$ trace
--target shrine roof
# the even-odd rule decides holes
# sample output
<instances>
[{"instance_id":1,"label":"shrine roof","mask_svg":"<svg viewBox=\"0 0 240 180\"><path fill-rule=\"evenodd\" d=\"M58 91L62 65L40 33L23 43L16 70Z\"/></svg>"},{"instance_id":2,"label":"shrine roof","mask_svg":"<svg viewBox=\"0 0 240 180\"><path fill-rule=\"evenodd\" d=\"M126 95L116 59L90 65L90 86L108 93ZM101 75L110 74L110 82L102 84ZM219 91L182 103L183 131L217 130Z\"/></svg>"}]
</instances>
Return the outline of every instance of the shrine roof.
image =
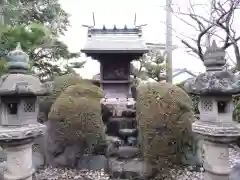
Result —
<instances>
[{"instance_id":1,"label":"shrine roof","mask_svg":"<svg viewBox=\"0 0 240 180\"><path fill-rule=\"evenodd\" d=\"M120 53L139 54L143 54L148 52L148 49L143 38L142 37L142 33L141 29L137 28L133 28L129 29L125 27L124 29L119 29L115 28L111 29L104 29L106 28L100 29L89 29L88 32L88 37L87 42L85 46L81 51L84 53L89 54L95 54L116 53Z\"/></svg>"}]
</instances>

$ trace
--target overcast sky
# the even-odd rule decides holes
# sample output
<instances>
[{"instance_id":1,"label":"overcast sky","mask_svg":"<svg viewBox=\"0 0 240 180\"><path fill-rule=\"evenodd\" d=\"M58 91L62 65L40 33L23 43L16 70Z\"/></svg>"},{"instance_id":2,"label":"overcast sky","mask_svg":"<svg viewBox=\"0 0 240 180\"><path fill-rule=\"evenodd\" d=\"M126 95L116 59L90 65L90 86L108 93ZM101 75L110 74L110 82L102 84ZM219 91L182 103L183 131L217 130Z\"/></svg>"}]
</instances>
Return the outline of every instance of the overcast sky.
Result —
<instances>
[{"instance_id":1,"label":"overcast sky","mask_svg":"<svg viewBox=\"0 0 240 180\"><path fill-rule=\"evenodd\" d=\"M148 24L143 30L143 35L146 41L146 42L165 43L166 28L164 23L166 17L165 4L165 0L123 0L119 1L107 0L60 0L62 6L70 15L71 26L62 39L69 47L71 51L79 51L85 45L87 34L87 29L81 26L84 24L93 25L92 12L95 12L95 18L96 26L102 27L103 23L107 27L112 28L115 23L119 27L123 27L125 23L129 26L133 26L134 20L134 13L137 12L137 24ZM173 52L173 68L187 68L194 72L203 72L205 69L202 62L198 59L188 54L186 50L179 40L178 36L185 35L193 37L196 36L194 29L184 23L184 22L173 16L173 44L179 46L179 48ZM85 68L80 71L81 75L87 78L91 78L94 75L99 72L99 64L93 60L88 60ZM174 8L175 9L179 8L186 13L189 0L173 0ZM199 13L207 16L208 8L205 7L197 9ZM195 0L195 3L209 3L209 0Z\"/></svg>"}]
</instances>

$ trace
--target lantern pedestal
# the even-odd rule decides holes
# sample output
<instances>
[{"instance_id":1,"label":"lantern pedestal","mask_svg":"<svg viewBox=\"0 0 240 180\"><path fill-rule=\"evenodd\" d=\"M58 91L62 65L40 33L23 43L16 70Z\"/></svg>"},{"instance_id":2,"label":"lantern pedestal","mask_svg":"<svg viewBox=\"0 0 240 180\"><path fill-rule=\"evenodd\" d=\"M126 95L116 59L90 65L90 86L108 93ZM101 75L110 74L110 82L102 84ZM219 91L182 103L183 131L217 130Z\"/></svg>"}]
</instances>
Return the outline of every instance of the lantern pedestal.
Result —
<instances>
[{"instance_id":1,"label":"lantern pedestal","mask_svg":"<svg viewBox=\"0 0 240 180\"><path fill-rule=\"evenodd\" d=\"M203 166L205 170L204 176L204 180L229 180L230 169L229 158L229 149L228 145L236 140L240 133L238 126L237 128L237 123L233 122L228 122L226 123L218 122L196 121L192 126L193 131L201 141L202 147L203 162Z\"/></svg>"},{"instance_id":2,"label":"lantern pedestal","mask_svg":"<svg viewBox=\"0 0 240 180\"><path fill-rule=\"evenodd\" d=\"M32 180L32 176L35 171L35 170L32 165L32 143L28 143L28 144L19 145L7 146L4 148L7 155L6 171L4 175L4 179L7 180Z\"/></svg>"},{"instance_id":3,"label":"lantern pedestal","mask_svg":"<svg viewBox=\"0 0 240 180\"><path fill-rule=\"evenodd\" d=\"M43 135L45 128L45 126L39 123L35 123L37 124L33 124L22 126L16 127L14 128L10 126L0 126L0 144L2 145L5 152L7 156L7 159L5 168L6 170L4 174L4 180L32 180L32 176L35 171L33 167L32 160L32 147L34 139L39 136Z\"/></svg>"},{"instance_id":4,"label":"lantern pedestal","mask_svg":"<svg viewBox=\"0 0 240 180\"><path fill-rule=\"evenodd\" d=\"M229 158L228 145L226 144L222 144L214 142L215 143L208 141L204 140L203 143L204 161L204 165L203 165L205 169L204 180L225 180L229 179L230 168L229 161L228 156Z\"/></svg>"}]
</instances>

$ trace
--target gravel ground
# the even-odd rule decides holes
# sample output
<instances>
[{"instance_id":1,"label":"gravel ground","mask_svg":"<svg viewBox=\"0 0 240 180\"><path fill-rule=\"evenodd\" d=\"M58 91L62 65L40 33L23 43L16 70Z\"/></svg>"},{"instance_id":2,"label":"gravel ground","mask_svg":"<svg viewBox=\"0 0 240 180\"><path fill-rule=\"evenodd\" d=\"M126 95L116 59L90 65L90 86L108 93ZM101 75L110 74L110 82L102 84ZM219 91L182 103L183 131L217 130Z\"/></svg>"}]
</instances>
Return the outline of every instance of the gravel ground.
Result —
<instances>
[{"instance_id":1,"label":"gravel ground","mask_svg":"<svg viewBox=\"0 0 240 180\"><path fill-rule=\"evenodd\" d=\"M33 178L33 180L106 180L110 179L108 174L106 174L103 170L99 171L94 171L96 172L83 170L67 169L61 169L51 168L49 167L43 170L40 170L36 172Z\"/></svg>"},{"instance_id":2,"label":"gravel ground","mask_svg":"<svg viewBox=\"0 0 240 180\"><path fill-rule=\"evenodd\" d=\"M57 169L48 167L42 170L38 170L35 174L33 178L33 180L84 180L106 180L110 179L109 175L102 170L100 171L93 171L81 170L83 171L72 169ZM192 171L186 169L185 171L179 172L174 171L172 172L173 176L176 180L202 180L202 173L200 172L190 172ZM230 160L229 160L231 167L235 166L238 163L240 163L240 152L239 148L238 150L230 148Z\"/></svg>"},{"instance_id":3,"label":"gravel ground","mask_svg":"<svg viewBox=\"0 0 240 180\"><path fill-rule=\"evenodd\" d=\"M192 172L186 169L184 172L173 172L173 177L176 177L176 180L203 180L203 173L199 172ZM229 148L229 161L231 168L235 166L238 163L240 163L240 149L236 147L232 148Z\"/></svg>"}]
</instances>

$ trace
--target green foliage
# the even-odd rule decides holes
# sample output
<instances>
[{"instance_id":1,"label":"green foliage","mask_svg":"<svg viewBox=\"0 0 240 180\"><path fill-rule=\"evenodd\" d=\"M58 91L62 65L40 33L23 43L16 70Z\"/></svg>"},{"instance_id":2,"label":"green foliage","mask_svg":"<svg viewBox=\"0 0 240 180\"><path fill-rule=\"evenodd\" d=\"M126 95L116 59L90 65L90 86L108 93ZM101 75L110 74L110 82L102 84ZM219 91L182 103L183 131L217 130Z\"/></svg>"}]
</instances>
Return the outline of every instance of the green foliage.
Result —
<instances>
[{"instance_id":1,"label":"green foliage","mask_svg":"<svg viewBox=\"0 0 240 180\"><path fill-rule=\"evenodd\" d=\"M88 83L83 83L68 87L57 99L54 103L49 114L49 120L59 124L57 131L59 136L58 138L72 144L79 145L84 151L84 153L92 153L96 151L99 147L105 146L105 127L102 121L101 116L101 111L100 100L103 96L102 90L98 87Z\"/></svg>"},{"instance_id":2,"label":"green foliage","mask_svg":"<svg viewBox=\"0 0 240 180\"><path fill-rule=\"evenodd\" d=\"M165 77L166 71L166 64L165 62L166 58L164 52L163 54L159 51L151 50L153 51L151 51L143 56L138 60L139 64L139 67L135 66L132 63L132 74L143 80L152 79L158 82L165 80L166 76Z\"/></svg>"},{"instance_id":3,"label":"green foliage","mask_svg":"<svg viewBox=\"0 0 240 180\"><path fill-rule=\"evenodd\" d=\"M69 24L69 16L61 7L58 0L51 0L53 1L45 0L12 0L5 2L4 10L5 14L5 24L9 25L6 27L0 44L0 57L4 56L15 47L17 42L21 42L24 50L28 53L33 64L33 71L39 76L42 81L52 80L54 76L70 73L75 73L74 68L82 68L85 62L75 63L68 63L68 60L79 57L80 53L74 53L70 52L66 44L65 44L59 40L59 35L64 33L66 31ZM60 60L65 61L65 64L61 68L58 63Z\"/></svg>"},{"instance_id":4,"label":"green foliage","mask_svg":"<svg viewBox=\"0 0 240 180\"><path fill-rule=\"evenodd\" d=\"M233 112L233 120L238 122L239 124L240 122L240 97L238 96L234 96L233 98L233 102L235 106L235 108Z\"/></svg>"},{"instance_id":5,"label":"green foliage","mask_svg":"<svg viewBox=\"0 0 240 180\"><path fill-rule=\"evenodd\" d=\"M75 53L69 53L67 46L60 41L55 38L48 30L40 24L34 23L28 26L18 26L11 28L7 28L2 34L0 38L0 56L3 57L8 54L7 53L15 48L18 42L20 42L23 50L28 54L32 63L34 72L37 72L37 74L40 78L42 80L50 79L56 75L60 75L70 73L73 68L80 68L86 63L84 62L68 64L62 69L57 65L53 65L53 63L61 59L69 59L79 56Z\"/></svg>"},{"instance_id":6,"label":"green foliage","mask_svg":"<svg viewBox=\"0 0 240 180\"><path fill-rule=\"evenodd\" d=\"M200 113L198 109L198 106L200 99L199 95L195 95L191 94L188 96L191 98L192 102L193 109L195 114L199 114ZM181 88L181 89L185 91L184 89L184 85L185 81L176 85Z\"/></svg>"},{"instance_id":7,"label":"green foliage","mask_svg":"<svg viewBox=\"0 0 240 180\"><path fill-rule=\"evenodd\" d=\"M233 120L239 123L240 123L240 96L238 95L239 96L234 96L233 101L233 102L235 106L235 108L233 112ZM239 137L236 141L237 146L240 147L240 139Z\"/></svg>"},{"instance_id":8,"label":"green foliage","mask_svg":"<svg viewBox=\"0 0 240 180\"><path fill-rule=\"evenodd\" d=\"M32 24L28 26L19 26L6 28L3 32L1 36L1 43L2 45L0 51L0 55L1 57L5 55L7 53L15 48L18 42L22 43L21 44L22 49L27 53L29 53L34 50L45 42L49 40L51 34L47 32L47 28L46 30L42 25L38 24Z\"/></svg>"},{"instance_id":9,"label":"green foliage","mask_svg":"<svg viewBox=\"0 0 240 180\"><path fill-rule=\"evenodd\" d=\"M195 143L191 133L191 125L194 120L194 116L192 110L192 104L191 100L185 92L178 87L171 84L163 83L149 83L140 85L137 89L137 99L136 103L137 115L137 119L139 130L139 142L141 151L143 156L146 161L153 165L154 169L158 171L161 176L161 179L164 179L164 176L169 176L169 170L172 168L178 168L182 166L182 158L185 154L186 150L190 150L195 151Z\"/></svg>"},{"instance_id":10,"label":"green foliage","mask_svg":"<svg viewBox=\"0 0 240 180\"><path fill-rule=\"evenodd\" d=\"M6 61L4 60L0 60L0 77L5 74L7 73Z\"/></svg>"},{"instance_id":11,"label":"green foliage","mask_svg":"<svg viewBox=\"0 0 240 180\"><path fill-rule=\"evenodd\" d=\"M32 23L33 22L38 22L44 25L50 29L54 34L58 34L58 33L62 34L66 31L68 26L70 25L69 18L69 14L64 11L61 6L59 2L59 0L50 0L52 1L46 0L8 0L5 4L5 22L10 25L12 26L21 25L28 25Z\"/></svg>"}]
</instances>

